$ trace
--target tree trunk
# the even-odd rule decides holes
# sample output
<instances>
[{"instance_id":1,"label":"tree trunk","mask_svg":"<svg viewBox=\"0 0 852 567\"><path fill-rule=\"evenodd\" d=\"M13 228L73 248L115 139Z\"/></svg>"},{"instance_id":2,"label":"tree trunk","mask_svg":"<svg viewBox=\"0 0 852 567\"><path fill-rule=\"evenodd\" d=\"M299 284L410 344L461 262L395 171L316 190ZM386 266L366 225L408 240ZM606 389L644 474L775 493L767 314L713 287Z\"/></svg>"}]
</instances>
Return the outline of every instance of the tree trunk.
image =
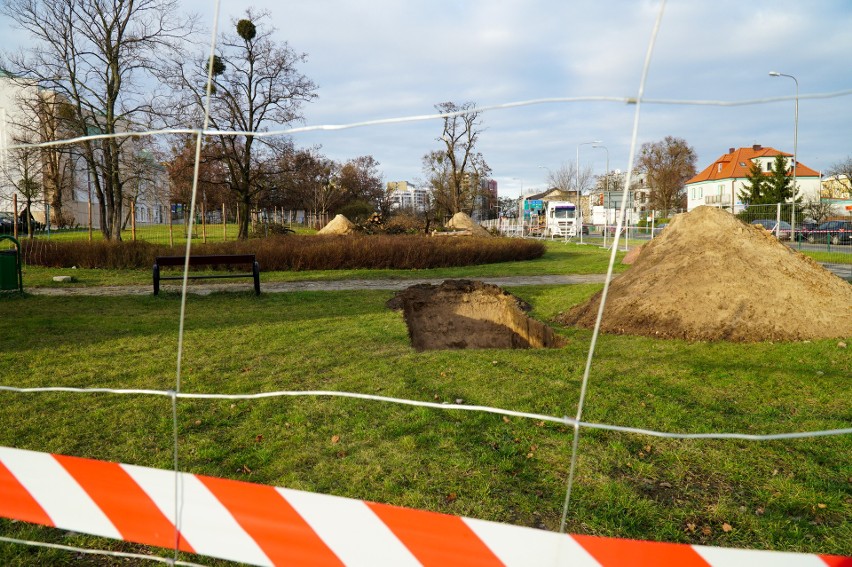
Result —
<instances>
[{"instance_id":1,"label":"tree trunk","mask_svg":"<svg viewBox=\"0 0 852 567\"><path fill-rule=\"evenodd\" d=\"M249 235L251 200L250 195L243 195L241 200L238 203L239 215L238 239L242 240L246 240Z\"/></svg>"}]
</instances>

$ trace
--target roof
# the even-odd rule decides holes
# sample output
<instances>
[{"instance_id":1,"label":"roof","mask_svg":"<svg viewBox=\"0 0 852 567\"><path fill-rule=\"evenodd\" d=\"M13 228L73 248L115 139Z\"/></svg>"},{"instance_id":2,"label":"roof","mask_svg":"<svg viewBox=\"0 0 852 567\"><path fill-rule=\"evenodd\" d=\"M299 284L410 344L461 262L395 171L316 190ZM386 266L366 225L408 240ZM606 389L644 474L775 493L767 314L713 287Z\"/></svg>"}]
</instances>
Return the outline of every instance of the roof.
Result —
<instances>
[{"instance_id":1,"label":"roof","mask_svg":"<svg viewBox=\"0 0 852 567\"><path fill-rule=\"evenodd\" d=\"M751 147L733 149L720 157L705 169L686 182L686 184L690 184L716 180L736 178L747 178L752 159L764 157L773 158L779 154L792 159L792 154L780 151L771 147L763 147L758 144ZM796 177L819 177L820 173L798 161L796 169Z\"/></svg>"},{"instance_id":2,"label":"roof","mask_svg":"<svg viewBox=\"0 0 852 567\"><path fill-rule=\"evenodd\" d=\"M554 187L543 192L525 196L523 200L566 200L570 198L573 191L562 191L561 189Z\"/></svg>"}]
</instances>

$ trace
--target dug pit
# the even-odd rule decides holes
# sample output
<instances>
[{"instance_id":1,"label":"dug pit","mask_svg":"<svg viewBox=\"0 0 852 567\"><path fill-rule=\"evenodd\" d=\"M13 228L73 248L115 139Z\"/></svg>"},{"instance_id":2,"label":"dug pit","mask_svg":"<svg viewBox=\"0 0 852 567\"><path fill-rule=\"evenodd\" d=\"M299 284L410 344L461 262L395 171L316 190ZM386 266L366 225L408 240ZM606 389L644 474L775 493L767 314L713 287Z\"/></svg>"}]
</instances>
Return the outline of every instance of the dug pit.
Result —
<instances>
[{"instance_id":1,"label":"dug pit","mask_svg":"<svg viewBox=\"0 0 852 567\"><path fill-rule=\"evenodd\" d=\"M548 326L526 315L531 308L527 303L495 285L469 280L448 280L439 285L423 284L410 287L396 294L387 304L391 309L402 310L408 328L412 346L418 351L446 349L481 349L558 348L566 343Z\"/></svg>"}]
</instances>

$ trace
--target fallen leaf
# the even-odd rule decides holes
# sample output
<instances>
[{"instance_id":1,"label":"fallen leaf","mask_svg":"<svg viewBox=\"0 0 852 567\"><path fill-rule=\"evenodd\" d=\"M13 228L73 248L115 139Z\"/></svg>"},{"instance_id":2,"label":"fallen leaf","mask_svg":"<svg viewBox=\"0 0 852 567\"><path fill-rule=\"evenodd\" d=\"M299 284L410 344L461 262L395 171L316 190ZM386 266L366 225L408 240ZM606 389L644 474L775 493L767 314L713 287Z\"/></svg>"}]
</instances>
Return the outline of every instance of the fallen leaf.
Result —
<instances>
[{"instance_id":1,"label":"fallen leaf","mask_svg":"<svg viewBox=\"0 0 852 567\"><path fill-rule=\"evenodd\" d=\"M456 399L455 400L455 404L460 405L464 403L464 400L462 398L458 398Z\"/></svg>"},{"instance_id":2,"label":"fallen leaf","mask_svg":"<svg viewBox=\"0 0 852 567\"><path fill-rule=\"evenodd\" d=\"M448 494L445 499L447 503L451 503L455 501L457 498L457 494L454 492Z\"/></svg>"},{"instance_id":3,"label":"fallen leaf","mask_svg":"<svg viewBox=\"0 0 852 567\"><path fill-rule=\"evenodd\" d=\"M772 474L772 476L777 476L779 472L778 469L773 469Z\"/></svg>"},{"instance_id":4,"label":"fallen leaf","mask_svg":"<svg viewBox=\"0 0 852 567\"><path fill-rule=\"evenodd\" d=\"M195 423L195 425L199 425L203 422L201 420L197 420L193 423Z\"/></svg>"},{"instance_id":5,"label":"fallen leaf","mask_svg":"<svg viewBox=\"0 0 852 567\"><path fill-rule=\"evenodd\" d=\"M696 529L696 525L693 523L687 523L686 528L690 533L694 533Z\"/></svg>"},{"instance_id":6,"label":"fallen leaf","mask_svg":"<svg viewBox=\"0 0 852 567\"><path fill-rule=\"evenodd\" d=\"M506 416L503 416L502 418L505 423L510 423L510 419Z\"/></svg>"},{"instance_id":7,"label":"fallen leaf","mask_svg":"<svg viewBox=\"0 0 852 567\"><path fill-rule=\"evenodd\" d=\"M639 457L642 458L646 455L644 454L641 450L638 454Z\"/></svg>"},{"instance_id":8,"label":"fallen leaf","mask_svg":"<svg viewBox=\"0 0 852 567\"><path fill-rule=\"evenodd\" d=\"M727 533L731 531L732 530L732 526L730 524L726 523L724 523L722 527L722 530Z\"/></svg>"},{"instance_id":9,"label":"fallen leaf","mask_svg":"<svg viewBox=\"0 0 852 567\"><path fill-rule=\"evenodd\" d=\"M247 474L251 474L252 472L252 471L247 465L243 465L242 467L242 471Z\"/></svg>"},{"instance_id":10,"label":"fallen leaf","mask_svg":"<svg viewBox=\"0 0 852 567\"><path fill-rule=\"evenodd\" d=\"M543 427L545 424L545 422L544 421L540 421L535 424L539 427Z\"/></svg>"},{"instance_id":11,"label":"fallen leaf","mask_svg":"<svg viewBox=\"0 0 852 567\"><path fill-rule=\"evenodd\" d=\"M712 533L712 531L710 527L708 526L703 526L702 530L702 534L706 536L710 536Z\"/></svg>"},{"instance_id":12,"label":"fallen leaf","mask_svg":"<svg viewBox=\"0 0 852 567\"><path fill-rule=\"evenodd\" d=\"M755 510L755 514L759 516L764 514L765 513L765 509L763 507L759 507Z\"/></svg>"},{"instance_id":13,"label":"fallen leaf","mask_svg":"<svg viewBox=\"0 0 852 567\"><path fill-rule=\"evenodd\" d=\"M534 453L531 452L526 455L527 460L528 459L529 459L533 457L534 457Z\"/></svg>"},{"instance_id":14,"label":"fallen leaf","mask_svg":"<svg viewBox=\"0 0 852 567\"><path fill-rule=\"evenodd\" d=\"M818 508L823 509L827 508L827 505L823 503L818 503L817 506Z\"/></svg>"},{"instance_id":15,"label":"fallen leaf","mask_svg":"<svg viewBox=\"0 0 852 567\"><path fill-rule=\"evenodd\" d=\"M651 447L650 445L647 445L643 447L645 452L648 453L650 453L652 448Z\"/></svg>"},{"instance_id":16,"label":"fallen leaf","mask_svg":"<svg viewBox=\"0 0 852 567\"><path fill-rule=\"evenodd\" d=\"M333 435L331 438L331 442L334 444L338 443L340 440L340 436L338 435Z\"/></svg>"},{"instance_id":17,"label":"fallen leaf","mask_svg":"<svg viewBox=\"0 0 852 567\"><path fill-rule=\"evenodd\" d=\"M438 394L434 394L434 398L435 400L439 400L439 396Z\"/></svg>"},{"instance_id":18,"label":"fallen leaf","mask_svg":"<svg viewBox=\"0 0 852 567\"><path fill-rule=\"evenodd\" d=\"M260 443L263 439L263 435L262 434L258 434L256 437L256 442Z\"/></svg>"},{"instance_id":19,"label":"fallen leaf","mask_svg":"<svg viewBox=\"0 0 852 567\"><path fill-rule=\"evenodd\" d=\"M666 482L662 482L658 485L661 487L667 488L671 488L672 486L670 483Z\"/></svg>"}]
</instances>

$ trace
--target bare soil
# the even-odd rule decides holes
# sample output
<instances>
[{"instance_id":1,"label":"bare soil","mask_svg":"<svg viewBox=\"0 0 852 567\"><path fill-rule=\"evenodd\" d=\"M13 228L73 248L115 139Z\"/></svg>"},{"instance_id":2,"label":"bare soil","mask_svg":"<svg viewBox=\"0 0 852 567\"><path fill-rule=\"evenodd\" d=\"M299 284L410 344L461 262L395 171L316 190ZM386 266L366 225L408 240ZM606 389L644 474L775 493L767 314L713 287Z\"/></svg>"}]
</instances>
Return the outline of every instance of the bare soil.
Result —
<instances>
[{"instance_id":1,"label":"bare soil","mask_svg":"<svg viewBox=\"0 0 852 567\"><path fill-rule=\"evenodd\" d=\"M601 329L606 332L699 340L725 340L747 342L774 340L794 341L811 339L852 337L852 286L807 257L780 242L763 228L747 225L729 213L713 207L700 207L691 212L676 216L659 237L644 246L631 269L611 281ZM558 322L592 328L598 312L601 292L557 318Z\"/></svg>"},{"instance_id":2,"label":"bare soil","mask_svg":"<svg viewBox=\"0 0 852 567\"><path fill-rule=\"evenodd\" d=\"M525 312L530 310L530 305L495 285L469 280L448 280L439 285L423 284L412 286L398 293L388 303L388 307L402 310L408 328L412 346L417 350L495 348L542 348L563 346L564 342L550 327L527 316Z\"/></svg>"},{"instance_id":3,"label":"bare soil","mask_svg":"<svg viewBox=\"0 0 852 567\"><path fill-rule=\"evenodd\" d=\"M341 214L337 214L330 222L317 232L317 234L328 235L347 235L353 233L355 230L355 225L347 218Z\"/></svg>"}]
</instances>

